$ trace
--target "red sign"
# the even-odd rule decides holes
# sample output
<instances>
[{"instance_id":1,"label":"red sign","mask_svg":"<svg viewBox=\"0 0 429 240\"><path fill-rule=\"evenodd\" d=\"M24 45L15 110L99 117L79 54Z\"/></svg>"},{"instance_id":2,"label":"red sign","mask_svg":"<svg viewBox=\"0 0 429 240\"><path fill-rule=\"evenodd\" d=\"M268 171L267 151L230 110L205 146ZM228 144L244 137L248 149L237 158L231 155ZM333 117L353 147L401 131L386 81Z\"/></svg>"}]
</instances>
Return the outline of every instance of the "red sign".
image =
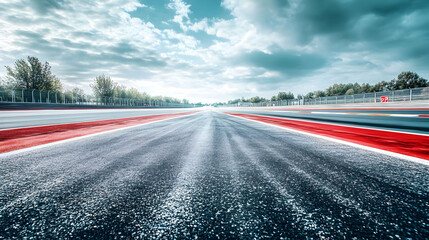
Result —
<instances>
[{"instance_id":1,"label":"red sign","mask_svg":"<svg viewBox=\"0 0 429 240\"><path fill-rule=\"evenodd\" d=\"M381 96L381 102L388 102L388 96Z\"/></svg>"}]
</instances>

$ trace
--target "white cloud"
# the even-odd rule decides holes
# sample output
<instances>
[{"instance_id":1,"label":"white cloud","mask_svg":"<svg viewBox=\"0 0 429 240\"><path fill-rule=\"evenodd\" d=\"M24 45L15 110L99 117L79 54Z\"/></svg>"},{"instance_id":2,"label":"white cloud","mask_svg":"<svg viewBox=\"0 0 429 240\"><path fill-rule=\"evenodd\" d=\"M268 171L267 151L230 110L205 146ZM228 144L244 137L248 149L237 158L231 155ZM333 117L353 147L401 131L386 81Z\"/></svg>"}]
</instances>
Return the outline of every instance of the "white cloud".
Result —
<instances>
[{"instance_id":1,"label":"white cloud","mask_svg":"<svg viewBox=\"0 0 429 240\"><path fill-rule=\"evenodd\" d=\"M192 16L191 6L184 0L171 0L165 9L155 10L170 12L174 9L174 14L161 20L158 25L147 18L132 17L131 13L139 8L150 8L137 0L123 1L119 0L77 1L36 1L0 0L0 66L12 65L16 59L28 56L36 56L51 63L54 73L60 77L67 86L88 86L84 89L90 92L89 83L98 74L109 74L116 80L154 95L166 95L198 101L222 101L243 96L248 97L256 95L268 97L282 90L291 90L300 93L324 88L336 82L368 82L373 83L383 80L389 80L403 70L414 70L427 79L429 72L425 67L429 56L424 40L428 38L427 31L423 31L429 21L423 9L413 10L399 8L396 12L390 13L392 7L388 6L383 14L368 12L371 6L359 7L359 1L331 1L328 9L333 18L338 17L338 26L323 17L327 10L317 0L310 5L305 1L289 0L224 0L221 5L232 14L228 19L206 17L195 20ZM273 64L290 59L306 61L305 56L312 56L317 59L323 58L327 64L319 64L305 74L268 67L266 63L247 59L253 53L258 53ZM382 11L387 3L377 3L377 11ZM353 6L340 9L339 13L334 11L340 4ZM279 54L290 54L295 58L280 56ZM5 75L5 69L1 68L0 75ZM388 14L394 14L392 18L387 18ZM362 11L357 14L351 10Z\"/></svg>"},{"instance_id":2,"label":"white cloud","mask_svg":"<svg viewBox=\"0 0 429 240\"><path fill-rule=\"evenodd\" d=\"M187 34L178 33L173 30L169 29L167 29L162 32L165 33L165 37L169 39L176 40L180 43L170 45L171 48L176 49L178 48L182 50L186 50L190 48L196 48L199 41L194 38L194 37L186 35Z\"/></svg>"},{"instance_id":3,"label":"white cloud","mask_svg":"<svg viewBox=\"0 0 429 240\"><path fill-rule=\"evenodd\" d=\"M169 8L175 10L176 14L174 17L173 22L174 22L178 23L181 27L183 29L187 29L186 25L190 23L189 16L188 16L191 12L189 8L190 8L190 5L187 4L181 0L171 0L171 1L168 5ZM184 22L185 20L185 24Z\"/></svg>"}]
</instances>

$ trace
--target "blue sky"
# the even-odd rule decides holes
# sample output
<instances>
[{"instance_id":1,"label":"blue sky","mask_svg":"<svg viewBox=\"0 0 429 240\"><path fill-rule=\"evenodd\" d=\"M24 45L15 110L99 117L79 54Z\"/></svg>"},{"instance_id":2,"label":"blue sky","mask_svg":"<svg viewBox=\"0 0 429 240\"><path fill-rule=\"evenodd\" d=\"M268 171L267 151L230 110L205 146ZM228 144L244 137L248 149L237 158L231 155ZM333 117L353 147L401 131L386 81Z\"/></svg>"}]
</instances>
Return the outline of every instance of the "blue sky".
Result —
<instances>
[{"instance_id":1,"label":"blue sky","mask_svg":"<svg viewBox=\"0 0 429 240\"><path fill-rule=\"evenodd\" d=\"M108 0L104 1L38 0L25 1L11 0L0 0L0 66L12 65L16 59L34 56L51 63L53 71L62 81L67 90L78 86L91 94L90 84L97 75L106 74L122 85L133 87L153 95L164 95L204 102L226 101L233 98L257 96L270 97L280 91L291 91L297 94L325 88L332 84L353 82L368 83L391 80L402 71L413 71L429 79L429 0L391 0L387 1L363 0L166 0ZM0 68L0 77L5 78L5 68Z\"/></svg>"}]
</instances>

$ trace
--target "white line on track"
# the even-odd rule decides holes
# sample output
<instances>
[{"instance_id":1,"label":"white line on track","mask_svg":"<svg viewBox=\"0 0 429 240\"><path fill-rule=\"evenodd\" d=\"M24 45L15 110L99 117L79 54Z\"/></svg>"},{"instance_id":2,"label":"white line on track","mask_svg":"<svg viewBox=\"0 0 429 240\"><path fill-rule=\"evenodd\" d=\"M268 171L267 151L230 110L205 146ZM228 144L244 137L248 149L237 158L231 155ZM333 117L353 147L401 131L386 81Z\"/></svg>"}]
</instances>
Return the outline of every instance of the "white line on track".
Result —
<instances>
[{"instance_id":1,"label":"white line on track","mask_svg":"<svg viewBox=\"0 0 429 240\"><path fill-rule=\"evenodd\" d=\"M420 115L418 114L394 114L374 113L363 113L343 112L324 112L312 111L308 111L302 110L304 111L271 111L274 112L279 112L286 113L284 112L291 113L311 114L317 114L336 115L352 115L371 116L385 116L404 117L420 117Z\"/></svg>"},{"instance_id":2,"label":"white line on track","mask_svg":"<svg viewBox=\"0 0 429 240\"><path fill-rule=\"evenodd\" d=\"M175 110L187 110L191 111L193 110L177 108L179 109L76 109L69 109L63 110L59 109L55 110L36 110L8 111L4 111L4 114L0 109L0 113L2 117L12 118L13 117L17 118L21 117L25 117L32 116L30 117L58 115L63 116L78 114L104 113L110 113L133 112L142 112L155 111L150 115L141 115L126 117L107 118L103 119L88 120L83 122L101 121L108 120L115 120L125 118L141 117L157 115L164 114L170 114L170 113L155 113L157 111L162 111L166 112L169 110L173 110L171 114L180 113ZM47 126L68 124L79 123L82 121L77 122L73 121L71 122L67 122L50 124L38 125L31 125L18 127L6 128L0 128L0 132L4 130L9 130L25 128L30 128ZM18 114L13 115L17 112ZM34 113L37 112L37 114Z\"/></svg>"},{"instance_id":3,"label":"white line on track","mask_svg":"<svg viewBox=\"0 0 429 240\"><path fill-rule=\"evenodd\" d=\"M357 128L361 129L372 130L382 131L389 132L393 132L398 133L415 135L424 136L429 136L429 134L421 133L410 132L394 130L387 129L381 128L374 128L358 126L354 125L351 123L350 125L346 124L334 124L321 121L313 120L304 120L293 118L288 117L286 116L282 117L266 115L262 115L250 114L249 115L274 118L283 120L283 119L295 121L306 122L317 123L329 125L340 126Z\"/></svg>"},{"instance_id":4,"label":"white line on track","mask_svg":"<svg viewBox=\"0 0 429 240\"><path fill-rule=\"evenodd\" d=\"M224 114L246 120L255 122L261 124L267 125L269 126L278 128L292 132L306 135L319 138L330 141L350 146L378 153L402 159L421 164L429 166L429 160L427 160L410 156L392 152L375 148L370 147L337 139L319 135L311 133L301 131L290 128L280 126L267 123L242 117L237 116L224 113L222 114Z\"/></svg>"},{"instance_id":5,"label":"white line on track","mask_svg":"<svg viewBox=\"0 0 429 240\"><path fill-rule=\"evenodd\" d=\"M73 138L58 141L27 148L17 150L0 154L0 157L9 157L9 156L17 154L35 150L43 148L60 144L66 143L83 139L108 133L129 129L145 125L164 121L183 117L190 116L203 112L204 111L200 111L198 112L186 115L159 120L131 126L115 129L101 132Z\"/></svg>"}]
</instances>

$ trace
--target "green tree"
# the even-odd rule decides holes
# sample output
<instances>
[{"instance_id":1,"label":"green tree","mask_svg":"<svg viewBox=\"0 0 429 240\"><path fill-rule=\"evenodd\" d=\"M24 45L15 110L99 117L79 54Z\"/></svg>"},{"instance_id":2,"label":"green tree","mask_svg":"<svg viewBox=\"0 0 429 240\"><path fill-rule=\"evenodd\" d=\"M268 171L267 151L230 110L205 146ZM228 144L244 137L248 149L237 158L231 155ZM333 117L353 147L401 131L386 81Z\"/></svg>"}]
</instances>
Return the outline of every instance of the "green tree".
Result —
<instances>
[{"instance_id":1,"label":"green tree","mask_svg":"<svg viewBox=\"0 0 429 240\"><path fill-rule=\"evenodd\" d=\"M236 99L232 100L230 100L229 99L228 104L236 104L241 101L239 100L241 99Z\"/></svg>"},{"instance_id":2,"label":"green tree","mask_svg":"<svg viewBox=\"0 0 429 240\"><path fill-rule=\"evenodd\" d=\"M425 87L429 86L428 82L429 81L421 77L416 73L408 71L409 72L403 72L398 75L397 79L392 80L389 84L390 91L391 90L396 90L412 88Z\"/></svg>"},{"instance_id":3,"label":"green tree","mask_svg":"<svg viewBox=\"0 0 429 240\"><path fill-rule=\"evenodd\" d=\"M355 92L353 88L348 89L345 93L345 95L351 95L355 94Z\"/></svg>"},{"instance_id":4,"label":"green tree","mask_svg":"<svg viewBox=\"0 0 429 240\"><path fill-rule=\"evenodd\" d=\"M51 71L51 67L48 62L41 63L38 58L28 56L27 60L21 59L17 60L14 65L14 68L5 65L7 72L7 85L14 88L23 88L40 90L51 91L62 91L62 86L61 82Z\"/></svg>"},{"instance_id":5,"label":"green tree","mask_svg":"<svg viewBox=\"0 0 429 240\"><path fill-rule=\"evenodd\" d=\"M82 96L86 94L85 93L83 89L76 87L72 89L73 94L76 95Z\"/></svg>"},{"instance_id":6,"label":"green tree","mask_svg":"<svg viewBox=\"0 0 429 240\"><path fill-rule=\"evenodd\" d=\"M283 100L294 99L294 94L290 92L279 92L277 95L276 100Z\"/></svg>"},{"instance_id":7,"label":"green tree","mask_svg":"<svg viewBox=\"0 0 429 240\"><path fill-rule=\"evenodd\" d=\"M248 100L252 103L257 103L267 100L264 98L262 98L258 96L254 96L256 97L252 97Z\"/></svg>"},{"instance_id":8,"label":"green tree","mask_svg":"<svg viewBox=\"0 0 429 240\"><path fill-rule=\"evenodd\" d=\"M103 74L104 75L100 75L95 78L93 84L91 84L91 86L95 95L96 96L102 98L107 98L112 97L114 96L117 85L110 77Z\"/></svg>"},{"instance_id":9,"label":"green tree","mask_svg":"<svg viewBox=\"0 0 429 240\"><path fill-rule=\"evenodd\" d=\"M370 91L368 92L379 92L387 90L393 90L391 84L392 86L392 84L385 81L380 81L382 82L377 83L374 85L370 87Z\"/></svg>"},{"instance_id":10,"label":"green tree","mask_svg":"<svg viewBox=\"0 0 429 240\"><path fill-rule=\"evenodd\" d=\"M366 93L371 92L371 90L372 86L370 84L366 83L364 83L363 85L362 83L359 93Z\"/></svg>"},{"instance_id":11,"label":"green tree","mask_svg":"<svg viewBox=\"0 0 429 240\"><path fill-rule=\"evenodd\" d=\"M349 83L347 84L335 84L331 86L327 89L326 90L327 96L334 96L345 95L345 94L349 89L353 89L354 85L355 84Z\"/></svg>"},{"instance_id":12,"label":"green tree","mask_svg":"<svg viewBox=\"0 0 429 240\"><path fill-rule=\"evenodd\" d=\"M115 89L114 90L114 97L119 98L128 98L128 90L125 86L121 85L116 85Z\"/></svg>"},{"instance_id":13,"label":"green tree","mask_svg":"<svg viewBox=\"0 0 429 240\"><path fill-rule=\"evenodd\" d=\"M324 91L319 90L314 92L314 96L317 98L322 97L326 97L326 92Z\"/></svg>"},{"instance_id":14,"label":"green tree","mask_svg":"<svg viewBox=\"0 0 429 240\"><path fill-rule=\"evenodd\" d=\"M175 98L171 97L164 97L166 96L162 97L162 101L169 103L181 103L180 99Z\"/></svg>"},{"instance_id":15,"label":"green tree","mask_svg":"<svg viewBox=\"0 0 429 240\"><path fill-rule=\"evenodd\" d=\"M137 89L133 88L127 90L127 94L128 98L141 100L145 100L143 93L140 93Z\"/></svg>"},{"instance_id":16,"label":"green tree","mask_svg":"<svg viewBox=\"0 0 429 240\"><path fill-rule=\"evenodd\" d=\"M311 92L307 93L304 97L307 99L313 99L315 97L315 93L314 92Z\"/></svg>"},{"instance_id":17,"label":"green tree","mask_svg":"<svg viewBox=\"0 0 429 240\"><path fill-rule=\"evenodd\" d=\"M150 98L152 99L150 100L159 102L163 101L163 97L161 96L154 96Z\"/></svg>"}]
</instances>

